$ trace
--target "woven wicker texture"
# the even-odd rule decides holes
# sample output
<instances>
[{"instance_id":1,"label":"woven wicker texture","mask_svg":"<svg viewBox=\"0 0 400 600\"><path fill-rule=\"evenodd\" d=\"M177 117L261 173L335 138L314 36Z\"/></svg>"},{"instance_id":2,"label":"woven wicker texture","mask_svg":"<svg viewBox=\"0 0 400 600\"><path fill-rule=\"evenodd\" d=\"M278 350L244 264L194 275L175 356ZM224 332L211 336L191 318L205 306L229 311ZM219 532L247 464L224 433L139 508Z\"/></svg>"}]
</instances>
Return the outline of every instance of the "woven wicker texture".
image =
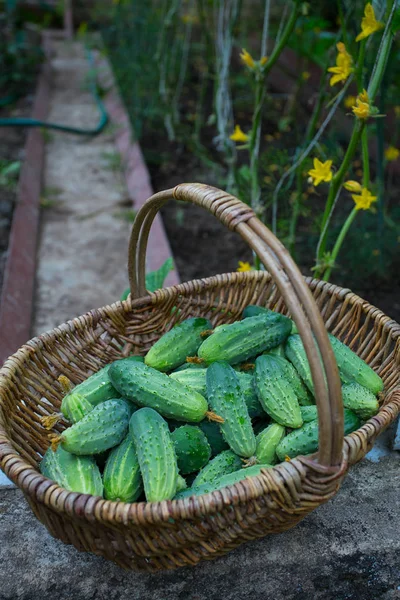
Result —
<instances>
[{"instance_id":1,"label":"woven wicker texture","mask_svg":"<svg viewBox=\"0 0 400 600\"><path fill-rule=\"evenodd\" d=\"M400 326L349 290L316 280L303 279L284 248L256 218L250 209L235 198L219 190L197 184L186 184L152 197L138 214L132 234L129 265L132 294L128 300L94 310L30 341L8 360L0 371L0 467L23 491L35 514L53 535L83 551L94 552L114 561L123 567L151 571L189 565L224 554L245 541L286 530L335 494L349 467L361 459L371 447L377 435L394 420L400 411ZM237 320L246 304L259 304L290 315L295 319L312 362L320 422L320 449L317 455L297 458L264 471L260 475L207 495L176 501L126 504L66 491L41 475L36 467L49 445L48 433L41 424L40 418L59 410L63 393L56 377L64 373L75 385L106 364L129 353L144 354L156 340L179 320L196 315L206 316L216 325ZM147 295L144 290L145 253L149 229L156 212L171 196L201 205L242 236L261 257L269 272L232 273L189 282ZM328 330L348 345L380 374L386 384L379 413L358 430L344 439L339 378L323 322ZM61 422L55 429L61 431L67 424Z\"/></svg>"}]
</instances>

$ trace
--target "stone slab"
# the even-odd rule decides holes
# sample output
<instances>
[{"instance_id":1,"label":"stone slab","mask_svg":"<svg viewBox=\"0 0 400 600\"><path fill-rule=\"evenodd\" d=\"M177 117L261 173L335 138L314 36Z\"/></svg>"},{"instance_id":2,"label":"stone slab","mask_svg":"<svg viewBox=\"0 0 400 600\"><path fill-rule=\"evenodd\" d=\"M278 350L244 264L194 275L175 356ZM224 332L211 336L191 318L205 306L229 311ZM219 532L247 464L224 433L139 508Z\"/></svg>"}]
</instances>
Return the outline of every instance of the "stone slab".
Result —
<instances>
[{"instance_id":1,"label":"stone slab","mask_svg":"<svg viewBox=\"0 0 400 600\"><path fill-rule=\"evenodd\" d=\"M400 600L400 537L399 533L400 511L400 454L393 454L378 465L365 461L352 468L337 496L304 519L298 526L284 533L245 544L224 557L189 568L151 574L128 572L99 557L79 552L52 538L34 517L19 490L0 491L0 600L136 600L316 600Z\"/></svg>"}]
</instances>

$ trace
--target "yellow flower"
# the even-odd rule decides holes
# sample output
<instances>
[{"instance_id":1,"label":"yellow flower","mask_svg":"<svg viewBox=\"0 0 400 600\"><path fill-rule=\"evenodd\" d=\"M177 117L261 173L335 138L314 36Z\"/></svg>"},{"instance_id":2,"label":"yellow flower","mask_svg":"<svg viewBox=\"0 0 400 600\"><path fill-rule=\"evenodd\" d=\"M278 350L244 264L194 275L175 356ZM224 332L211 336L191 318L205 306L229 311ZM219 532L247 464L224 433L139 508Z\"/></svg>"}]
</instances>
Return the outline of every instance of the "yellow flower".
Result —
<instances>
[{"instance_id":1,"label":"yellow flower","mask_svg":"<svg viewBox=\"0 0 400 600\"><path fill-rule=\"evenodd\" d=\"M395 117L400 118L400 105L398 105L394 106Z\"/></svg>"},{"instance_id":2,"label":"yellow flower","mask_svg":"<svg viewBox=\"0 0 400 600\"><path fill-rule=\"evenodd\" d=\"M303 72L302 72L301 76L303 81L307 81L310 77L311 76L310 72L306 71L305 71Z\"/></svg>"},{"instance_id":3,"label":"yellow flower","mask_svg":"<svg viewBox=\"0 0 400 600\"><path fill-rule=\"evenodd\" d=\"M255 67L255 62L254 60L248 51L244 49L242 49L242 54L241 52L240 57L243 63L251 69L254 69Z\"/></svg>"},{"instance_id":4,"label":"yellow flower","mask_svg":"<svg viewBox=\"0 0 400 600\"><path fill-rule=\"evenodd\" d=\"M260 60L260 65L263 66L267 63L268 59L268 57L267 56L263 56Z\"/></svg>"},{"instance_id":5,"label":"yellow flower","mask_svg":"<svg viewBox=\"0 0 400 600\"><path fill-rule=\"evenodd\" d=\"M249 140L249 136L243 132L240 126L236 124L234 132L230 137L231 140L235 142L246 142Z\"/></svg>"},{"instance_id":6,"label":"yellow flower","mask_svg":"<svg viewBox=\"0 0 400 600\"><path fill-rule=\"evenodd\" d=\"M364 15L361 22L361 32L356 38L356 43L366 38L375 32L383 28L384 24L376 20L376 19L373 7L371 3L369 3L365 6Z\"/></svg>"},{"instance_id":7,"label":"yellow flower","mask_svg":"<svg viewBox=\"0 0 400 600\"><path fill-rule=\"evenodd\" d=\"M244 272L251 271L253 270L249 262L245 262L239 261L238 264L237 272Z\"/></svg>"},{"instance_id":8,"label":"yellow flower","mask_svg":"<svg viewBox=\"0 0 400 600\"><path fill-rule=\"evenodd\" d=\"M356 210L368 210L373 202L377 201L377 196L373 196L367 188L363 187L360 195L352 195L352 199L353 199L356 205Z\"/></svg>"},{"instance_id":9,"label":"yellow flower","mask_svg":"<svg viewBox=\"0 0 400 600\"><path fill-rule=\"evenodd\" d=\"M360 183L356 181L352 180L347 180L349 181L344 182L343 187L350 192L359 193L362 191L362 187Z\"/></svg>"},{"instance_id":10,"label":"yellow flower","mask_svg":"<svg viewBox=\"0 0 400 600\"><path fill-rule=\"evenodd\" d=\"M197 15L191 14L185 14L181 16L181 18L182 22L186 24L197 24L199 21Z\"/></svg>"},{"instance_id":11,"label":"yellow flower","mask_svg":"<svg viewBox=\"0 0 400 600\"><path fill-rule=\"evenodd\" d=\"M323 163L316 158L314 158L313 163L315 168L308 171L308 175L310 175L313 181L314 186L318 186L322 181L329 182L332 178L332 169L331 171L332 164L332 160L328 160Z\"/></svg>"},{"instance_id":12,"label":"yellow flower","mask_svg":"<svg viewBox=\"0 0 400 600\"><path fill-rule=\"evenodd\" d=\"M336 60L336 66L328 68L328 72L334 73L330 80L330 87L341 81L345 81L353 70L352 65L352 57L347 51L344 44L340 41L337 45L338 54Z\"/></svg>"},{"instance_id":13,"label":"yellow flower","mask_svg":"<svg viewBox=\"0 0 400 600\"><path fill-rule=\"evenodd\" d=\"M385 150L384 155L386 160L389 161L395 161L400 155L400 150L393 146L388 146Z\"/></svg>"},{"instance_id":14,"label":"yellow flower","mask_svg":"<svg viewBox=\"0 0 400 600\"><path fill-rule=\"evenodd\" d=\"M366 90L363 90L356 99L356 104L352 108L354 115L360 119L367 119L371 114L371 108Z\"/></svg>"},{"instance_id":15,"label":"yellow flower","mask_svg":"<svg viewBox=\"0 0 400 600\"><path fill-rule=\"evenodd\" d=\"M346 97L344 101L344 104L346 108L350 109L355 105L356 101L356 97L351 95L350 95Z\"/></svg>"}]
</instances>

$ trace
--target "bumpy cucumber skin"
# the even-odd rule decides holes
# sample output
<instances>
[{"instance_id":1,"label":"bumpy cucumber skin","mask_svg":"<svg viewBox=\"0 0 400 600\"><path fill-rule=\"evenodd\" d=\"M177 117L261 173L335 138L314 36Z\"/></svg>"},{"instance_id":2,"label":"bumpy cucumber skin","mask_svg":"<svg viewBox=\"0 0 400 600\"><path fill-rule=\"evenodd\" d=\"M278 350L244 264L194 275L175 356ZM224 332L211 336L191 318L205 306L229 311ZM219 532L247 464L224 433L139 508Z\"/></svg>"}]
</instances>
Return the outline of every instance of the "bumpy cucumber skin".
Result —
<instances>
[{"instance_id":1,"label":"bumpy cucumber skin","mask_svg":"<svg viewBox=\"0 0 400 600\"><path fill-rule=\"evenodd\" d=\"M132 415L129 426L130 434L134 442L141 471L146 499L149 502L154 502L171 499L175 495L178 481L178 474L177 459L167 422L152 408L141 408Z\"/></svg>"},{"instance_id":2,"label":"bumpy cucumber skin","mask_svg":"<svg viewBox=\"0 0 400 600\"><path fill-rule=\"evenodd\" d=\"M301 406L300 409L304 424L305 423L318 419L318 413L317 408L314 404L314 406Z\"/></svg>"},{"instance_id":3,"label":"bumpy cucumber skin","mask_svg":"<svg viewBox=\"0 0 400 600\"><path fill-rule=\"evenodd\" d=\"M185 475L197 471L206 465L211 456L211 448L206 436L200 428L192 425L183 425L172 432L171 437L174 444L175 451L177 458L179 472Z\"/></svg>"},{"instance_id":4,"label":"bumpy cucumber skin","mask_svg":"<svg viewBox=\"0 0 400 600\"><path fill-rule=\"evenodd\" d=\"M280 357L285 358L284 344L280 344L280 345L273 348L264 353L272 354Z\"/></svg>"},{"instance_id":5,"label":"bumpy cucumber skin","mask_svg":"<svg viewBox=\"0 0 400 600\"><path fill-rule=\"evenodd\" d=\"M283 438L277 448L276 452L279 460L283 461L285 457L294 458L299 455L305 455L313 453L318 450L318 420L314 420L304 424L301 428L293 431ZM360 426L360 420L356 414L348 409L344 409L344 431L346 436L355 430Z\"/></svg>"},{"instance_id":6,"label":"bumpy cucumber skin","mask_svg":"<svg viewBox=\"0 0 400 600\"><path fill-rule=\"evenodd\" d=\"M238 378L242 393L246 403L248 410L250 418L261 417L265 415L265 412L258 398L257 393L255 387L254 376L244 372L236 371L236 374Z\"/></svg>"},{"instance_id":7,"label":"bumpy cucumber skin","mask_svg":"<svg viewBox=\"0 0 400 600\"><path fill-rule=\"evenodd\" d=\"M271 311L270 315L261 315L244 319L231 324L217 327L212 335L204 341L198 350L198 356L208 364L218 361L223 361L234 364L244 361L280 344L285 341L291 331L291 321L284 316Z\"/></svg>"},{"instance_id":8,"label":"bumpy cucumber skin","mask_svg":"<svg viewBox=\"0 0 400 600\"><path fill-rule=\"evenodd\" d=\"M64 397L61 406L61 411L67 420L72 423L75 423L79 421L87 414L93 410L94 408L93 404L86 399L82 394L71 392Z\"/></svg>"},{"instance_id":9,"label":"bumpy cucumber skin","mask_svg":"<svg viewBox=\"0 0 400 600\"><path fill-rule=\"evenodd\" d=\"M363 421L367 420L373 416L376 415L379 410L379 405L378 401L374 395L370 390L355 382L342 385L342 393L343 405L357 414Z\"/></svg>"},{"instance_id":10,"label":"bumpy cucumber skin","mask_svg":"<svg viewBox=\"0 0 400 600\"><path fill-rule=\"evenodd\" d=\"M288 338L285 345L285 353L287 358L292 364L310 392L314 395L314 387L312 379L311 372L307 356L301 338L299 334L291 334Z\"/></svg>"},{"instance_id":11,"label":"bumpy cucumber skin","mask_svg":"<svg viewBox=\"0 0 400 600\"><path fill-rule=\"evenodd\" d=\"M206 395L206 369L187 369L180 371L171 373L169 377L180 383L188 388L193 390L205 397Z\"/></svg>"},{"instance_id":12,"label":"bumpy cucumber skin","mask_svg":"<svg viewBox=\"0 0 400 600\"><path fill-rule=\"evenodd\" d=\"M98 466L93 458L89 456L76 456L65 451L62 447L58 447L55 452L49 447L40 464L40 471L46 477L53 480L59 485L70 491L98 496L103 496L103 484Z\"/></svg>"},{"instance_id":13,"label":"bumpy cucumber skin","mask_svg":"<svg viewBox=\"0 0 400 600\"><path fill-rule=\"evenodd\" d=\"M270 416L275 421L281 425L293 428L297 428L301 426L303 422L301 417L300 406L298 400L282 365L282 359L272 355L261 355L256 359L255 382L259 399L264 409Z\"/></svg>"},{"instance_id":14,"label":"bumpy cucumber skin","mask_svg":"<svg viewBox=\"0 0 400 600\"><path fill-rule=\"evenodd\" d=\"M279 363L287 378L299 402L300 406L311 406L315 405L315 400L308 389L304 384L300 376L293 365L284 357L278 356Z\"/></svg>"},{"instance_id":15,"label":"bumpy cucumber skin","mask_svg":"<svg viewBox=\"0 0 400 600\"><path fill-rule=\"evenodd\" d=\"M131 503L135 501L141 494L143 488L139 464L134 443L129 433L124 440L116 447L111 451L107 459L103 475L104 491L104 497L109 500Z\"/></svg>"},{"instance_id":16,"label":"bumpy cucumber skin","mask_svg":"<svg viewBox=\"0 0 400 600\"><path fill-rule=\"evenodd\" d=\"M201 336L202 332L212 329L212 324L208 319L197 317L187 319L174 327L160 338L150 349L145 357L145 364L160 371L168 371L173 369L185 362L188 356L194 356L203 341Z\"/></svg>"},{"instance_id":17,"label":"bumpy cucumber skin","mask_svg":"<svg viewBox=\"0 0 400 600\"><path fill-rule=\"evenodd\" d=\"M201 485L210 483L218 479L223 476L236 471L243 467L243 462L240 457L230 450L225 450L216 456L207 464L203 467L194 480L191 487L197 487Z\"/></svg>"},{"instance_id":18,"label":"bumpy cucumber skin","mask_svg":"<svg viewBox=\"0 0 400 600\"><path fill-rule=\"evenodd\" d=\"M68 403L68 398L69 394L79 394L83 396L94 406L95 406L107 400L118 398L119 394L112 385L108 375L111 364L104 367L73 388L71 392L64 397L61 407L61 411L64 413L63 407L64 403Z\"/></svg>"},{"instance_id":19,"label":"bumpy cucumber skin","mask_svg":"<svg viewBox=\"0 0 400 600\"><path fill-rule=\"evenodd\" d=\"M198 426L199 426L206 436L211 448L211 455L214 456L225 450L229 448L229 446L225 440L222 434L219 424L215 422L209 421L205 419L200 422Z\"/></svg>"},{"instance_id":20,"label":"bumpy cucumber skin","mask_svg":"<svg viewBox=\"0 0 400 600\"><path fill-rule=\"evenodd\" d=\"M138 363L131 363L121 360L112 365L108 374L113 384L123 397L133 401L140 406L152 408L165 417L188 422L199 422L204 418L208 408L206 399L200 394L187 388L179 382L160 372L144 364Z\"/></svg>"},{"instance_id":21,"label":"bumpy cucumber skin","mask_svg":"<svg viewBox=\"0 0 400 600\"><path fill-rule=\"evenodd\" d=\"M256 439L257 444L255 456L260 463L274 465L278 460L276 454L276 449L279 444L285 435L285 427L276 423L272 423L263 431L259 433Z\"/></svg>"},{"instance_id":22,"label":"bumpy cucumber skin","mask_svg":"<svg viewBox=\"0 0 400 600\"><path fill-rule=\"evenodd\" d=\"M131 412L126 401L119 399L108 400L100 404L78 422L65 430L61 436L61 444L64 450L80 456L98 454L119 444L127 434L130 415Z\"/></svg>"},{"instance_id":23,"label":"bumpy cucumber skin","mask_svg":"<svg viewBox=\"0 0 400 600\"><path fill-rule=\"evenodd\" d=\"M370 390L375 395L382 391L384 387L383 381L377 373L354 352L339 340L330 334L329 337L336 360L341 378L346 381L354 381L360 385Z\"/></svg>"},{"instance_id":24,"label":"bumpy cucumber skin","mask_svg":"<svg viewBox=\"0 0 400 600\"><path fill-rule=\"evenodd\" d=\"M255 476L260 474L262 469L267 469L272 467L272 465L266 464L261 464L257 465L254 465L250 467L241 469L223 476L221 478L199 486L193 486L176 494L175 499L180 499L196 495L201 495L215 491L227 486L232 485L249 477Z\"/></svg>"},{"instance_id":25,"label":"bumpy cucumber skin","mask_svg":"<svg viewBox=\"0 0 400 600\"><path fill-rule=\"evenodd\" d=\"M227 363L221 361L215 362L207 368L207 394L210 405L214 411L225 420L220 426L222 434L226 441L234 452L240 456L245 457L249 457L254 454L256 446L256 442L248 410L241 389L238 377L234 369Z\"/></svg>"}]
</instances>

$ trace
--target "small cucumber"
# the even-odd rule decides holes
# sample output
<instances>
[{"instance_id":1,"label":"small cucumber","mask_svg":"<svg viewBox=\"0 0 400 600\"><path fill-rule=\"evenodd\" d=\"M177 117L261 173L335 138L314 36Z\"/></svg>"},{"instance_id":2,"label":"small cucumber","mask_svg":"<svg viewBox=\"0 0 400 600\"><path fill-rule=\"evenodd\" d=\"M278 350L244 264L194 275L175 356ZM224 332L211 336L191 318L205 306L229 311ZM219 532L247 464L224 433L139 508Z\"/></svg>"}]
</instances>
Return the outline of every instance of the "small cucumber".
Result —
<instances>
[{"instance_id":1,"label":"small cucumber","mask_svg":"<svg viewBox=\"0 0 400 600\"><path fill-rule=\"evenodd\" d=\"M53 480L59 485L70 491L98 496L103 496L103 484L100 472L93 457L85 456L76 456L65 451L62 447L58 447L54 452L50 447L46 452L40 464L40 471L46 477Z\"/></svg>"},{"instance_id":2,"label":"small cucumber","mask_svg":"<svg viewBox=\"0 0 400 600\"><path fill-rule=\"evenodd\" d=\"M270 416L275 421L281 425L293 428L297 428L301 426L303 422L301 417L300 406L293 388L288 377L287 377L283 359L273 355L261 355L256 359L255 381L258 397L264 409Z\"/></svg>"},{"instance_id":3,"label":"small cucumber","mask_svg":"<svg viewBox=\"0 0 400 600\"><path fill-rule=\"evenodd\" d=\"M300 407L301 413L303 420L304 423L312 421L318 419L318 415L317 406L313 405L315 406L302 406Z\"/></svg>"},{"instance_id":4,"label":"small cucumber","mask_svg":"<svg viewBox=\"0 0 400 600\"><path fill-rule=\"evenodd\" d=\"M196 317L187 319L174 327L160 338L152 347L145 356L145 364L160 371L168 371L173 369L185 362L187 357L195 355L203 340L202 334L206 331L212 329L212 324L208 319Z\"/></svg>"},{"instance_id":5,"label":"small cucumber","mask_svg":"<svg viewBox=\"0 0 400 600\"><path fill-rule=\"evenodd\" d=\"M181 421L198 422L207 417L218 420L215 414L209 412L206 399L200 394L186 387L178 381L144 364L138 363L132 363L121 360L112 365L109 372L110 379L117 390L121 393L123 397L133 401L140 406L152 408L156 410L165 417Z\"/></svg>"},{"instance_id":6,"label":"small cucumber","mask_svg":"<svg viewBox=\"0 0 400 600\"><path fill-rule=\"evenodd\" d=\"M212 456L214 456L225 450L230 448L223 437L219 424L215 422L205 419L200 422L198 426L199 426L206 436L211 448Z\"/></svg>"},{"instance_id":7,"label":"small cucumber","mask_svg":"<svg viewBox=\"0 0 400 600\"><path fill-rule=\"evenodd\" d=\"M370 390L355 382L342 385L342 398L344 407L353 410L363 421L367 420L379 412L379 404L377 399Z\"/></svg>"},{"instance_id":8,"label":"small cucumber","mask_svg":"<svg viewBox=\"0 0 400 600\"><path fill-rule=\"evenodd\" d=\"M249 457L254 454L256 446L255 436L252 428L251 421L236 372L229 364L221 361L222 362L215 362L207 368L207 394L210 405L225 420L220 426L222 434L232 450L240 456Z\"/></svg>"},{"instance_id":9,"label":"small cucumber","mask_svg":"<svg viewBox=\"0 0 400 600\"><path fill-rule=\"evenodd\" d=\"M311 374L311 371L306 353L303 344L302 340L299 334L291 334L286 341L285 350L286 357L292 364L306 386L310 392L314 395L314 387Z\"/></svg>"},{"instance_id":10,"label":"small cucumber","mask_svg":"<svg viewBox=\"0 0 400 600\"><path fill-rule=\"evenodd\" d=\"M213 458L209 463L204 466L193 481L192 486L196 487L208 483L212 482L227 474L231 473L240 469L243 467L243 463L239 456L230 450L225 450Z\"/></svg>"},{"instance_id":11,"label":"small cucumber","mask_svg":"<svg viewBox=\"0 0 400 600\"><path fill-rule=\"evenodd\" d=\"M188 369L180 371L171 373L169 377L179 382L184 385L188 388L193 390L206 397L206 369Z\"/></svg>"},{"instance_id":12,"label":"small cucumber","mask_svg":"<svg viewBox=\"0 0 400 600\"><path fill-rule=\"evenodd\" d=\"M247 318L228 325L219 326L214 331L202 344L198 350L198 355L207 365L217 361L224 361L230 364L240 363L280 344L285 341L291 331L291 321L283 315L271 312L267 315L261 315Z\"/></svg>"},{"instance_id":13,"label":"small cucumber","mask_svg":"<svg viewBox=\"0 0 400 600\"><path fill-rule=\"evenodd\" d=\"M271 465L265 464L260 464L238 470L234 472L224 475L220 478L204 484L200 486L193 486L178 493L175 497L175 499L180 499L196 495L201 495L215 491L227 486L232 485L249 477L252 477L260 474L262 469L266 469L271 468Z\"/></svg>"},{"instance_id":14,"label":"small cucumber","mask_svg":"<svg viewBox=\"0 0 400 600\"><path fill-rule=\"evenodd\" d=\"M276 449L279 444L285 435L285 427L276 423L271 423L265 430L258 434L256 441L257 443L255 456L258 462L264 464L269 464L273 465L277 462Z\"/></svg>"},{"instance_id":15,"label":"small cucumber","mask_svg":"<svg viewBox=\"0 0 400 600\"><path fill-rule=\"evenodd\" d=\"M178 469L184 475L197 471L206 465L211 456L211 448L206 436L199 427L188 425L183 425L172 432L171 437L174 444L175 452L177 457Z\"/></svg>"},{"instance_id":16,"label":"small cucumber","mask_svg":"<svg viewBox=\"0 0 400 600\"><path fill-rule=\"evenodd\" d=\"M60 442L63 449L77 455L91 455L98 454L117 445L123 440L127 433L131 412L127 402L121 399L108 400L98 405L89 413L79 421L67 429L58 437L54 439L55 443Z\"/></svg>"},{"instance_id":17,"label":"small cucumber","mask_svg":"<svg viewBox=\"0 0 400 600\"><path fill-rule=\"evenodd\" d=\"M263 315L269 315L274 312L270 309L256 305L247 305L243 311L242 316L243 319L256 316Z\"/></svg>"},{"instance_id":18,"label":"small cucumber","mask_svg":"<svg viewBox=\"0 0 400 600\"><path fill-rule=\"evenodd\" d=\"M140 467L147 502L155 502L170 499L175 495L178 482L178 473L177 460L172 439L166 422L153 408L141 408L132 415L129 426L130 433L134 442Z\"/></svg>"},{"instance_id":19,"label":"small cucumber","mask_svg":"<svg viewBox=\"0 0 400 600\"><path fill-rule=\"evenodd\" d=\"M318 421L314 420L304 424L301 428L293 431L283 438L276 450L279 460L283 461L286 457L293 458L299 455L305 455L313 453L318 450ZM357 429L360 425L360 420L356 414L348 409L344 409L344 428L345 436Z\"/></svg>"},{"instance_id":20,"label":"small cucumber","mask_svg":"<svg viewBox=\"0 0 400 600\"><path fill-rule=\"evenodd\" d=\"M265 353L276 355L282 358L285 358L284 344L279 344L281 345L277 346L266 352Z\"/></svg>"},{"instance_id":21,"label":"small cucumber","mask_svg":"<svg viewBox=\"0 0 400 600\"><path fill-rule=\"evenodd\" d=\"M61 407L61 411L67 420L72 423L76 423L82 419L83 417L94 409L94 405L82 395L78 393L71 392L63 398ZM118 397L118 394L115 390L115 392Z\"/></svg>"},{"instance_id":22,"label":"small cucumber","mask_svg":"<svg viewBox=\"0 0 400 600\"><path fill-rule=\"evenodd\" d=\"M135 501L140 495L142 491L142 480L138 461L134 443L130 435L126 435L128 436L116 447L112 450L107 459L103 475L104 489L104 495L107 500L120 501L131 503Z\"/></svg>"},{"instance_id":23,"label":"small cucumber","mask_svg":"<svg viewBox=\"0 0 400 600\"><path fill-rule=\"evenodd\" d=\"M366 388L376 395L383 390L384 386L383 382L379 375L366 363L346 345L332 335L329 335L329 337L336 360L341 378L346 382L353 381Z\"/></svg>"},{"instance_id":24,"label":"small cucumber","mask_svg":"<svg viewBox=\"0 0 400 600\"><path fill-rule=\"evenodd\" d=\"M253 375L244 372L236 371L242 393L245 400L249 415L251 419L264 416L265 412L258 398L257 394Z\"/></svg>"}]
</instances>

